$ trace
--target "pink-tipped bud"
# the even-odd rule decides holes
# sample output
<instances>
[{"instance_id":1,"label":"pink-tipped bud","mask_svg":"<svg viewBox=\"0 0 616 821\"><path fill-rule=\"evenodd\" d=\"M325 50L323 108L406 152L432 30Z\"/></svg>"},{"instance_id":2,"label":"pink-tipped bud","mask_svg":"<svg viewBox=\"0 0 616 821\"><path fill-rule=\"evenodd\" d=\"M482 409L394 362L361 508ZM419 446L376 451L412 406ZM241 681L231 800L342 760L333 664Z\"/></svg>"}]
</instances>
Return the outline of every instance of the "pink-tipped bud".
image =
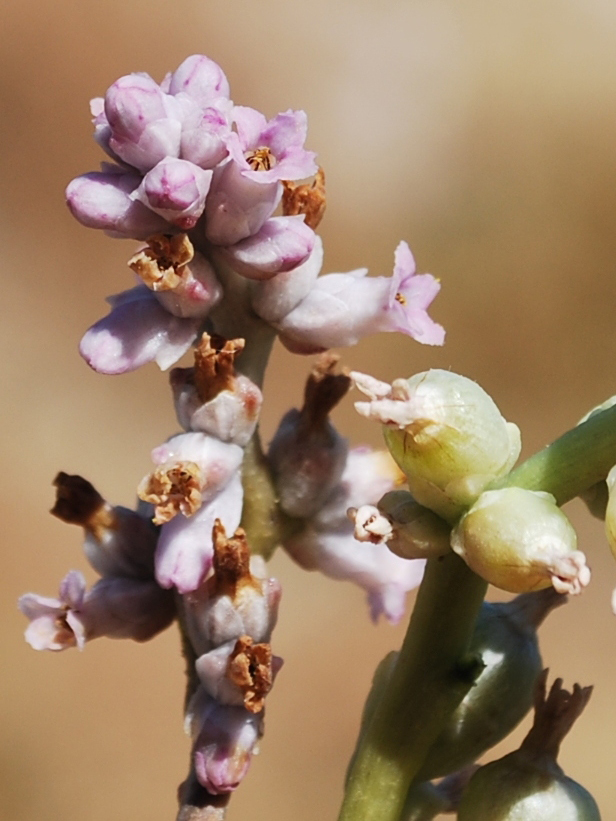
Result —
<instances>
[{"instance_id":1,"label":"pink-tipped bud","mask_svg":"<svg viewBox=\"0 0 616 821\"><path fill-rule=\"evenodd\" d=\"M212 171L202 169L192 163L185 160L168 157L163 159L145 175L134 196L151 210L183 230L191 230L203 212L212 177Z\"/></svg>"}]
</instances>

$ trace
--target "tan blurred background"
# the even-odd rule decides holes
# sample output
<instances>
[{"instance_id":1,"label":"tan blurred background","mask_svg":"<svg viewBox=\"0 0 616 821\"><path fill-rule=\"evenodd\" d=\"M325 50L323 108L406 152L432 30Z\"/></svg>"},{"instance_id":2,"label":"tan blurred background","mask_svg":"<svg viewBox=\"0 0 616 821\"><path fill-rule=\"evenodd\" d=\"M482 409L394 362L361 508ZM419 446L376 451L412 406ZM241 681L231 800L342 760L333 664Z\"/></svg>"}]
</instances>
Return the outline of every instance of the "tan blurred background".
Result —
<instances>
[{"instance_id":1,"label":"tan blurred background","mask_svg":"<svg viewBox=\"0 0 616 821\"><path fill-rule=\"evenodd\" d=\"M149 450L176 430L166 380L153 366L123 377L101 377L89 371L75 350L82 331L105 312L104 296L130 286L125 263L134 246L79 227L63 206L63 187L74 176L96 168L103 155L92 140L87 102L128 71L145 70L159 79L190 53L202 52L220 62L230 79L233 99L273 115L291 106L309 112L309 143L327 172L330 208L322 228L328 271L369 265L374 272L389 274L398 239L407 238L422 269L441 277L443 288L431 313L449 330L446 346L438 351L389 334L344 352L345 363L387 379L435 366L454 369L478 380L521 428L527 455L573 424L590 407L615 392L616 219L616 5L610 0L428 0L312 2L214 0L103 0L99 2L4 0L0 9L0 136L3 432L2 511L4 526L1 635L5 646L0 705L0 813L2 820L167 821L175 817L175 787L184 778L189 745L181 730L182 667L174 628L147 645L96 641L83 653L37 654L22 642L25 621L15 608L17 596L28 589L52 596L68 568L87 570L78 532L48 516L56 470L83 473L116 503L131 504L136 483L149 468ZM300 572L281 554L273 562L285 589L274 649L287 660L269 702L266 737L251 772L232 802L229 820L305 821L336 816L342 779L371 672L380 656L401 641L401 629L370 625L361 591ZM616 572L598 525L576 504L569 506L595 575L589 591L552 616L542 632L545 662L568 683L597 684L589 709L564 745L560 763L596 795L606 820L616 818L613 762L616 749L616 621L608 606ZM270 436L282 411L298 401L308 363L277 349L269 378L263 429ZM337 418L353 442L379 443L379 431L355 415L349 400Z\"/></svg>"}]
</instances>

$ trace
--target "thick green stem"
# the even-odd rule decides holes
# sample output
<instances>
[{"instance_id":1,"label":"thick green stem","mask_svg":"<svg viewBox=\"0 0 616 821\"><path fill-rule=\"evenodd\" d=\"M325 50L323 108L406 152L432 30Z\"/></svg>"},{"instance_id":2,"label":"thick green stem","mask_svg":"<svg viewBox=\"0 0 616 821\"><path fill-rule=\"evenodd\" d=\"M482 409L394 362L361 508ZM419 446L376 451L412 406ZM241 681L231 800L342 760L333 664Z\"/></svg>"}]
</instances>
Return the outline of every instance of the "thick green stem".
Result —
<instances>
[{"instance_id":1,"label":"thick green stem","mask_svg":"<svg viewBox=\"0 0 616 821\"><path fill-rule=\"evenodd\" d=\"M486 583L470 571L456 555L450 555L429 560L417 598L410 625L386 691L360 741L339 819L347 821L398 821L410 785L448 717L470 688L476 671L473 661L466 656L477 615L486 591Z\"/></svg>"},{"instance_id":2,"label":"thick green stem","mask_svg":"<svg viewBox=\"0 0 616 821\"><path fill-rule=\"evenodd\" d=\"M558 504L562 505L600 481L604 480L611 467L616 464L616 405L594 415L582 424L568 431L545 448L532 456L501 480L490 485L490 489L516 486L532 490L546 491L554 495Z\"/></svg>"}]
</instances>

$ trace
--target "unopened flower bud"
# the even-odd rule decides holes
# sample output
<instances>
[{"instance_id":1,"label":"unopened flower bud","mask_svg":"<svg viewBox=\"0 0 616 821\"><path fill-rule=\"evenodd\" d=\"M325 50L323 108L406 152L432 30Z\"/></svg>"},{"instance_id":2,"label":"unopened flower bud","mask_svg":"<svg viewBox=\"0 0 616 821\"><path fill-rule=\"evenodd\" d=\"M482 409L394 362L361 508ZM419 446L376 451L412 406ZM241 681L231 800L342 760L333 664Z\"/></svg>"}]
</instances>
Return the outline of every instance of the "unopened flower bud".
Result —
<instances>
[{"instance_id":1,"label":"unopened flower bud","mask_svg":"<svg viewBox=\"0 0 616 821\"><path fill-rule=\"evenodd\" d=\"M608 500L605 511L605 529L608 542L613 555L616 559L616 465L610 471L607 476L605 485L608 491Z\"/></svg>"},{"instance_id":2,"label":"unopened flower bud","mask_svg":"<svg viewBox=\"0 0 616 821\"><path fill-rule=\"evenodd\" d=\"M603 520L606 518L606 511L609 495L607 481L599 481L578 495L586 505L590 513L596 518ZM616 404L616 396L612 396L606 401L595 407L581 418L577 424L580 425L587 421L598 414L612 407Z\"/></svg>"},{"instance_id":3,"label":"unopened flower bud","mask_svg":"<svg viewBox=\"0 0 616 821\"><path fill-rule=\"evenodd\" d=\"M349 514L355 523L355 538L361 541L372 541L376 543L386 543L389 549L398 556L408 559L426 558L447 554L450 549L450 527L432 511L417 503L407 491L395 490L385 494L376 506L364 505L358 509L350 508Z\"/></svg>"},{"instance_id":4,"label":"unopened flower bud","mask_svg":"<svg viewBox=\"0 0 616 821\"><path fill-rule=\"evenodd\" d=\"M301 410L293 409L285 415L270 445L268 456L274 475L282 509L292 516L307 518L314 514L324 503L333 487L339 482L345 467L348 449L346 440L341 437L329 421L329 413L346 393L350 384L350 378L344 374L336 374L334 370L339 357L327 355L318 360L307 381L303 406Z\"/></svg>"},{"instance_id":5,"label":"unopened flower bud","mask_svg":"<svg viewBox=\"0 0 616 821\"><path fill-rule=\"evenodd\" d=\"M472 570L492 584L510 592L527 592L547 587L552 584L558 593L579 593L590 582L590 572L584 554L576 549L577 541L574 529L551 495L515 487L484 492L460 521L452 533L451 546Z\"/></svg>"},{"instance_id":6,"label":"unopened flower bud","mask_svg":"<svg viewBox=\"0 0 616 821\"><path fill-rule=\"evenodd\" d=\"M582 688L576 684L570 694L562 688L562 679L556 679L547 698L545 685L547 674L546 670L537 688L534 724L518 750L480 768L472 777L462 796L458 813L458 821L477 821L484 818L493 821L511 821L534 818L544 821L600 821L599 810L591 794L579 784L566 776L556 760L560 744L587 703L593 687Z\"/></svg>"},{"instance_id":7,"label":"unopened flower bud","mask_svg":"<svg viewBox=\"0 0 616 821\"><path fill-rule=\"evenodd\" d=\"M514 464L520 452L520 436L517 426L505 420L488 394L473 381L448 371L434 369L406 379L395 379L391 386L360 373L350 374L356 386L370 397L370 402L358 402L355 406L359 413L384 424L384 436L391 453L407 477L411 493L417 501L445 518L452 519L471 503L489 482L506 474Z\"/></svg>"},{"instance_id":8,"label":"unopened flower bud","mask_svg":"<svg viewBox=\"0 0 616 821\"><path fill-rule=\"evenodd\" d=\"M133 196L154 212L183 230L189 230L194 227L204 210L206 197L210 187L213 171L204 170L188 161L171 157L166 157L147 173Z\"/></svg>"},{"instance_id":9,"label":"unopened flower bud","mask_svg":"<svg viewBox=\"0 0 616 821\"><path fill-rule=\"evenodd\" d=\"M248 771L252 754L257 752L257 743L263 732L263 713L252 713L241 707L222 705L206 693L203 688L199 687L188 706L186 726L193 739L192 757L195 774L199 782L212 795L224 794L236 789Z\"/></svg>"}]
</instances>

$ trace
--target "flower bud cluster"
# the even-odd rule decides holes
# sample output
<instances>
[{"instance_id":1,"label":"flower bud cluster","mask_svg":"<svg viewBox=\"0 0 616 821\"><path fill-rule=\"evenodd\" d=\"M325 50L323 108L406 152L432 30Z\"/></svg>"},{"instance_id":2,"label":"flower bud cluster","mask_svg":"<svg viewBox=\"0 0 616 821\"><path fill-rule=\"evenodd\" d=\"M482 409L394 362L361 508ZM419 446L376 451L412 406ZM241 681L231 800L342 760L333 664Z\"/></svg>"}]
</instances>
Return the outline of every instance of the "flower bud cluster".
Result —
<instances>
[{"instance_id":1,"label":"flower bud cluster","mask_svg":"<svg viewBox=\"0 0 616 821\"><path fill-rule=\"evenodd\" d=\"M495 490L483 490L491 483L503 478L514 465L521 448L519 429L505 420L488 394L473 381L448 371L432 370L407 379L397 379L390 385L358 372L350 374L357 387L370 398L368 402L355 403L359 414L380 422L390 451L405 475L411 494L401 492L386 495L378 504L353 510L357 538L387 544L396 554L411 557L438 555L447 552L448 529L443 519L455 524L449 546L479 575L499 588L520 594L552 585L558 593L579 593L591 580L585 556L578 548L575 531L550 494L512 487Z\"/></svg>"},{"instance_id":2,"label":"flower bud cluster","mask_svg":"<svg viewBox=\"0 0 616 821\"><path fill-rule=\"evenodd\" d=\"M426 344L443 344L444 330L430 319L426 310L440 288L431 274L417 274L413 257L405 242L396 251L393 277L366 278L367 269L319 277L323 256L321 242L314 232L325 210L324 174L315 164L315 154L305 149L307 118L303 111L286 111L269 120L260 112L231 102L229 85L221 67L203 55L192 55L159 84L146 73L123 76L91 104L96 140L113 162L103 162L102 170L76 177L65 193L71 213L84 225L104 230L112 236L148 241L128 262L141 284L110 299L112 312L89 329L81 341L81 354L96 371L111 374L124 373L154 360L163 370L176 362L205 328L206 319L219 334L230 332L216 317L234 310L222 300L241 303L242 311L267 322L291 351L316 354L334 346L354 345L362 336L380 331L401 331ZM313 183L297 183L316 174Z\"/></svg>"}]
</instances>

